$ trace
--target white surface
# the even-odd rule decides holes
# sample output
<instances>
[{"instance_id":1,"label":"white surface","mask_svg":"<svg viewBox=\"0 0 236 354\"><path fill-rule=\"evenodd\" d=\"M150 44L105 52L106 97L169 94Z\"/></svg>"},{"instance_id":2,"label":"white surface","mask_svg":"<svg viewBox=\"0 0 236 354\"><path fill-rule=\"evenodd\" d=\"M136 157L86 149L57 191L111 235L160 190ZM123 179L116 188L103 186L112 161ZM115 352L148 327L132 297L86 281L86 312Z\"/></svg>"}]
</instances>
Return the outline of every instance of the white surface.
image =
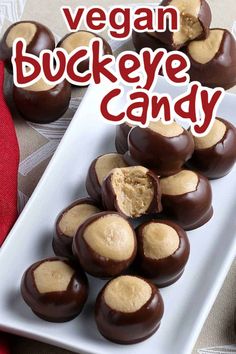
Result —
<instances>
[{"instance_id":1,"label":"white surface","mask_svg":"<svg viewBox=\"0 0 236 354\"><path fill-rule=\"evenodd\" d=\"M114 151L114 127L104 123L99 114L99 101L107 86L101 88L90 88L39 184L0 252L0 329L33 338L83 353L109 354L114 353L147 354L189 354L227 273L236 252L235 236L236 232L236 168L227 177L213 182L214 207L215 211L213 219L206 225L199 229L188 233L191 245L191 256L185 272L181 279L171 287L161 290L165 304L165 313L160 330L150 339L140 344L129 346L123 346L112 344L101 337L96 328L93 318L93 302L103 282L90 278L91 293L87 304L81 316L71 322L63 324L51 324L38 319L25 304L21 298L19 290L21 277L25 269L37 260L53 255L51 244L55 218L59 212L77 197L85 195L84 181L90 162L101 153ZM221 116L227 118L233 122L235 115L235 97L228 94L220 108ZM163 78L157 86L163 89Z\"/></svg>"}]
</instances>

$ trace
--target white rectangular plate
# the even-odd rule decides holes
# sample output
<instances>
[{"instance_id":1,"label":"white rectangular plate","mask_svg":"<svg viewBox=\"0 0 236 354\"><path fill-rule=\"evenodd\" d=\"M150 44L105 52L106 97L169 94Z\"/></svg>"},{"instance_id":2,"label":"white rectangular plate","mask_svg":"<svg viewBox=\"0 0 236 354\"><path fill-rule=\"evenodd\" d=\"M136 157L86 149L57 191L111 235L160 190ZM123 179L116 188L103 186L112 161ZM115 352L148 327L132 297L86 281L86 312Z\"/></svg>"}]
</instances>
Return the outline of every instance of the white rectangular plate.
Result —
<instances>
[{"instance_id":1,"label":"white rectangular plate","mask_svg":"<svg viewBox=\"0 0 236 354\"><path fill-rule=\"evenodd\" d=\"M106 84L103 88L90 87L60 145L35 191L0 252L0 329L60 346L81 353L105 354L118 353L140 354L147 353L167 354L174 353L189 354L234 258L236 247L235 239L236 221L236 168L225 178L212 182L214 201L214 217L208 224L194 231L188 233L191 244L191 256L183 277L171 287L161 290L165 304L165 313L160 330L151 338L143 343L127 347L113 344L107 341L100 336L96 328L93 317L93 306L96 295L104 282L90 278L90 284L91 290L88 302L81 316L71 322L63 324L54 324L45 322L37 318L23 302L19 291L21 278L24 270L34 262L43 258L53 255L51 244L55 219L59 212L77 197L86 195L84 183L89 164L94 158L103 153L114 151L114 127L105 123L99 113L99 101L107 88ZM227 95L222 104L220 110L221 116L233 121L235 117L235 96ZM174 95L178 90L169 86L160 78L158 84L158 90L167 91Z\"/></svg>"}]
</instances>

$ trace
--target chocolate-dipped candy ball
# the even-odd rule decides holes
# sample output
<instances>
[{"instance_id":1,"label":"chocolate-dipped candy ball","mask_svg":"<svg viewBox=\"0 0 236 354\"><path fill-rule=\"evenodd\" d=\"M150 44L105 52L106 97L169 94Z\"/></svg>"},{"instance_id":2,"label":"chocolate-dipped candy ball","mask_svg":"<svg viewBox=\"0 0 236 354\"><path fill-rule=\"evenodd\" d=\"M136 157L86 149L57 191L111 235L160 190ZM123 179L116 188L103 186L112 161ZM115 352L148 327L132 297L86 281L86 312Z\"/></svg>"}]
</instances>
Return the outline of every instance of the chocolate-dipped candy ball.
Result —
<instances>
[{"instance_id":1,"label":"chocolate-dipped candy ball","mask_svg":"<svg viewBox=\"0 0 236 354\"><path fill-rule=\"evenodd\" d=\"M136 218L146 214L162 212L161 201L161 194L159 180L155 174L146 168L141 166L135 166L133 167L119 168L113 169L104 181L102 185L102 198L105 209L117 211L125 217L132 218Z\"/></svg>"},{"instance_id":2,"label":"chocolate-dipped candy ball","mask_svg":"<svg viewBox=\"0 0 236 354\"><path fill-rule=\"evenodd\" d=\"M137 261L136 263L139 274L149 279L159 287L163 287L171 285L179 279L183 273L184 269L189 257L190 247L186 232L178 225L168 220L152 220L139 226L136 232L138 247Z\"/></svg>"},{"instance_id":3,"label":"chocolate-dipped candy ball","mask_svg":"<svg viewBox=\"0 0 236 354\"><path fill-rule=\"evenodd\" d=\"M125 154L128 150L128 136L130 132L133 127L131 124L127 123L123 123L123 124L117 126L116 128L116 132L115 143L116 149L119 154Z\"/></svg>"},{"instance_id":4,"label":"chocolate-dipped candy ball","mask_svg":"<svg viewBox=\"0 0 236 354\"><path fill-rule=\"evenodd\" d=\"M86 272L96 277L106 278L113 277L120 274L128 268L135 258L137 249L136 238L133 228L127 220L117 213L111 212L104 212L93 216L92 216L80 226L73 240L73 250L75 255Z\"/></svg>"},{"instance_id":5,"label":"chocolate-dipped candy ball","mask_svg":"<svg viewBox=\"0 0 236 354\"><path fill-rule=\"evenodd\" d=\"M158 39L164 43L171 49L179 49L184 46L190 41L197 39L205 39L208 35L212 17L210 8L208 4L205 0L163 0L160 4L160 6L172 6L177 8L180 12L180 30L175 32L170 31L168 25L166 31L162 32L154 32L154 34Z\"/></svg>"},{"instance_id":6,"label":"chocolate-dipped candy ball","mask_svg":"<svg viewBox=\"0 0 236 354\"><path fill-rule=\"evenodd\" d=\"M108 282L98 295L95 308L95 318L98 329L102 336L109 340L119 344L134 344L145 340L155 333L159 328L164 312L164 304L160 293L154 285L147 281L139 277L133 276L121 276Z\"/></svg>"},{"instance_id":7,"label":"chocolate-dipped candy ball","mask_svg":"<svg viewBox=\"0 0 236 354\"><path fill-rule=\"evenodd\" d=\"M228 89L232 87L236 84L236 42L234 36L228 31L224 29L211 29L208 38L204 40L191 42L188 46L186 54L188 55L191 64L189 72L190 78L193 81L200 81L205 86L212 88L219 87L223 87L224 89Z\"/></svg>"},{"instance_id":8,"label":"chocolate-dipped candy ball","mask_svg":"<svg viewBox=\"0 0 236 354\"><path fill-rule=\"evenodd\" d=\"M61 48L63 48L69 54L76 49L78 49L81 47L88 47L90 43L91 40L95 38L101 38L103 42L103 53L104 55L108 54L112 54L112 51L110 46L107 41L103 38L91 32L83 30L79 30L81 31L70 33L63 37L56 47ZM82 73L88 70L89 68L89 59L86 59L78 64L77 69L78 71Z\"/></svg>"},{"instance_id":9,"label":"chocolate-dipped candy ball","mask_svg":"<svg viewBox=\"0 0 236 354\"><path fill-rule=\"evenodd\" d=\"M212 179L220 178L228 174L234 165L236 161L236 128L230 123L223 119L217 118L210 132L204 137L194 137L195 146L195 150L193 155L189 163L190 166L209 178Z\"/></svg>"},{"instance_id":10,"label":"chocolate-dipped candy ball","mask_svg":"<svg viewBox=\"0 0 236 354\"><path fill-rule=\"evenodd\" d=\"M27 87L21 88L14 85L13 90L13 96L16 107L20 114L27 120L36 123L49 123L54 121L61 117L65 112L68 109L71 96L71 85L65 80L61 83L54 85L49 85L42 79L34 84Z\"/></svg>"},{"instance_id":11,"label":"chocolate-dipped candy ball","mask_svg":"<svg viewBox=\"0 0 236 354\"><path fill-rule=\"evenodd\" d=\"M180 171L183 166L192 156L194 149L194 144L193 139L190 133L174 122L168 125L164 124L160 121L156 122L151 122L147 128L136 127L132 129L129 135L129 151L124 156L125 161L130 165L142 165L155 171L158 176L168 176Z\"/></svg>"},{"instance_id":12,"label":"chocolate-dipped candy ball","mask_svg":"<svg viewBox=\"0 0 236 354\"><path fill-rule=\"evenodd\" d=\"M101 200L101 188L103 181L107 175L111 172L112 169L122 167L126 167L127 165L124 160L122 155L115 153L110 153L101 156L95 159L91 164L87 175L86 184L86 188L88 193L92 198L98 202L102 201Z\"/></svg>"},{"instance_id":13,"label":"chocolate-dipped candy ball","mask_svg":"<svg viewBox=\"0 0 236 354\"><path fill-rule=\"evenodd\" d=\"M77 200L60 213L57 219L56 224L56 228L53 239L53 243L52 243L55 254L58 256L69 258L73 258L73 254L72 249L73 238L78 230L79 226L91 216L101 211L93 200L89 198L85 198Z\"/></svg>"},{"instance_id":14,"label":"chocolate-dipped candy ball","mask_svg":"<svg viewBox=\"0 0 236 354\"><path fill-rule=\"evenodd\" d=\"M159 40L156 36L155 32L137 32L133 30L132 35L133 44L135 48L135 49L138 53L144 48L149 48L154 51L158 49L163 48L167 50L168 51L170 51L170 47L164 43Z\"/></svg>"},{"instance_id":15,"label":"chocolate-dipped candy ball","mask_svg":"<svg viewBox=\"0 0 236 354\"><path fill-rule=\"evenodd\" d=\"M65 322L71 320L80 314L87 299L88 293L88 282L86 276L83 271L78 268L78 266L74 267L72 263L65 259L61 258L50 258L38 262L34 264L24 273L21 284L21 291L23 298L26 303L37 316L49 322Z\"/></svg>"},{"instance_id":16,"label":"chocolate-dipped candy ball","mask_svg":"<svg viewBox=\"0 0 236 354\"><path fill-rule=\"evenodd\" d=\"M55 46L55 40L53 35L51 31L45 26L37 22L33 21L22 21L14 24L9 27L4 34L0 42L0 59L4 61L5 65L9 72L12 72L12 65L11 61L13 44L15 39L20 38L25 39L27 45L26 50L27 53L39 56L40 52L45 49L54 50Z\"/></svg>"},{"instance_id":17,"label":"chocolate-dipped candy ball","mask_svg":"<svg viewBox=\"0 0 236 354\"><path fill-rule=\"evenodd\" d=\"M209 181L203 176L195 172L188 170L183 170L172 176L160 179L162 195L162 199L163 211L166 216L176 222L186 230L190 230L198 228L210 220L213 214L212 201L212 190Z\"/></svg>"}]
</instances>

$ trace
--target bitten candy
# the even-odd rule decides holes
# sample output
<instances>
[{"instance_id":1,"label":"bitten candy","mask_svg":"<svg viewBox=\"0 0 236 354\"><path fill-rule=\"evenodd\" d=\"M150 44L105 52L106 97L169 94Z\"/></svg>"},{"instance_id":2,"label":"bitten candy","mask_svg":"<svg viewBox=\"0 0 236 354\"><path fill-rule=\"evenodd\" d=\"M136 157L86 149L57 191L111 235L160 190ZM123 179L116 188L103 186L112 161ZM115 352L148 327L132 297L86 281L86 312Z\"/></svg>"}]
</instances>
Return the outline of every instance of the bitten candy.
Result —
<instances>
[{"instance_id":1,"label":"bitten candy","mask_svg":"<svg viewBox=\"0 0 236 354\"><path fill-rule=\"evenodd\" d=\"M233 167L236 161L236 128L232 124L227 121L220 118L217 118L210 132L206 136L202 137L194 137L195 147L194 153L192 157L189 162L189 166L195 169L207 177L211 179L221 178L229 173Z\"/></svg>"},{"instance_id":2,"label":"bitten candy","mask_svg":"<svg viewBox=\"0 0 236 354\"><path fill-rule=\"evenodd\" d=\"M117 213L106 212L105 212L92 216L80 226L73 240L73 251L79 262L86 272L96 277L105 278L113 277L119 275L127 269L133 261L136 255L137 247L135 233L131 225L127 220Z\"/></svg>"},{"instance_id":3,"label":"bitten candy","mask_svg":"<svg viewBox=\"0 0 236 354\"><path fill-rule=\"evenodd\" d=\"M155 171L156 174L160 176L168 176L180 171L183 166L192 156L194 149L194 142L191 134L175 122L168 125L164 124L160 121L156 122L151 122L147 128L136 127L132 129L129 135L129 151L124 156L124 160L130 165L141 165Z\"/></svg>"},{"instance_id":4,"label":"bitten candy","mask_svg":"<svg viewBox=\"0 0 236 354\"><path fill-rule=\"evenodd\" d=\"M164 311L164 306L161 294L155 286L149 282L139 277L131 276L121 276L110 281L101 291L97 297L95 311L95 318L98 329L102 336L113 342L121 344L134 344L145 340L155 333L159 328Z\"/></svg>"},{"instance_id":5,"label":"bitten candy","mask_svg":"<svg viewBox=\"0 0 236 354\"><path fill-rule=\"evenodd\" d=\"M161 199L161 191L158 177L149 170L141 166L134 166L136 167L117 168L112 170L111 172L104 181L102 185L102 200L105 209L117 211L125 217L136 218L146 214L162 212Z\"/></svg>"},{"instance_id":6,"label":"bitten candy","mask_svg":"<svg viewBox=\"0 0 236 354\"><path fill-rule=\"evenodd\" d=\"M160 183L162 192L162 199L163 211L166 216L177 223L186 230L190 230L195 229L203 225L210 220L213 214L212 199L212 190L209 181L203 176L195 172L188 170L183 170L172 176L160 179Z\"/></svg>"},{"instance_id":7,"label":"bitten candy","mask_svg":"<svg viewBox=\"0 0 236 354\"><path fill-rule=\"evenodd\" d=\"M87 175L86 184L86 188L88 193L92 198L98 202L102 201L101 200L101 188L103 181L108 174L109 174L112 169L120 167L126 167L127 165L124 160L122 155L120 154L114 153L110 153L97 157L91 164Z\"/></svg>"},{"instance_id":8,"label":"bitten candy","mask_svg":"<svg viewBox=\"0 0 236 354\"><path fill-rule=\"evenodd\" d=\"M29 121L44 124L49 123L54 121L61 117L66 111L68 109L71 97L71 85L65 80L59 84L53 85L48 85L42 78L39 81L29 86L22 88L14 85L13 90L13 96L15 104L17 109L24 118Z\"/></svg>"},{"instance_id":9,"label":"bitten candy","mask_svg":"<svg viewBox=\"0 0 236 354\"><path fill-rule=\"evenodd\" d=\"M138 248L136 263L137 273L149 279L159 287L169 286L178 280L182 275L189 257L190 247L186 232L178 225L168 220L152 220L139 226L136 231Z\"/></svg>"},{"instance_id":10,"label":"bitten candy","mask_svg":"<svg viewBox=\"0 0 236 354\"><path fill-rule=\"evenodd\" d=\"M162 32L154 32L154 34L158 39L164 43L171 49L179 49L184 46L190 41L197 39L205 39L208 35L212 17L210 8L208 4L205 0L163 0L160 4L160 6L172 6L177 8L180 12L180 30L173 32L169 30L168 25L166 31Z\"/></svg>"},{"instance_id":11,"label":"bitten candy","mask_svg":"<svg viewBox=\"0 0 236 354\"><path fill-rule=\"evenodd\" d=\"M224 89L228 89L232 87L236 84L236 42L234 36L229 31L219 28L215 28L210 30L209 36L204 40L191 42L188 46L186 52L191 64L189 72L190 78L193 81L200 81L205 86L212 88L219 87L223 87Z\"/></svg>"},{"instance_id":12,"label":"bitten candy","mask_svg":"<svg viewBox=\"0 0 236 354\"><path fill-rule=\"evenodd\" d=\"M85 198L77 200L60 213L57 219L56 224L55 231L52 244L55 254L62 257L73 258L72 247L73 239L80 225L85 221L91 216L101 211L93 200L89 198Z\"/></svg>"},{"instance_id":13,"label":"bitten candy","mask_svg":"<svg viewBox=\"0 0 236 354\"><path fill-rule=\"evenodd\" d=\"M82 270L78 268L78 264L75 269L73 264L67 260L62 258L49 258L36 263L27 269L23 276L21 284L21 291L23 299L37 316L47 321L54 322L65 322L71 320L80 314L87 299L88 293L88 282L86 276Z\"/></svg>"},{"instance_id":14,"label":"bitten candy","mask_svg":"<svg viewBox=\"0 0 236 354\"><path fill-rule=\"evenodd\" d=\"M55 48L55 40L53 35L51 31L45 26L37 22L33 21L21 21L15 23L8 28L4 34L0 42L0 59L4 61L5 65L9 72L12 72L12 65L11 61L12 53L12 49L13 43L16 38L21 38L25 39L26 43L26 52L34 55L39 56L40 52L45 49L52 50Z\"/></svg>"}]
</instances>

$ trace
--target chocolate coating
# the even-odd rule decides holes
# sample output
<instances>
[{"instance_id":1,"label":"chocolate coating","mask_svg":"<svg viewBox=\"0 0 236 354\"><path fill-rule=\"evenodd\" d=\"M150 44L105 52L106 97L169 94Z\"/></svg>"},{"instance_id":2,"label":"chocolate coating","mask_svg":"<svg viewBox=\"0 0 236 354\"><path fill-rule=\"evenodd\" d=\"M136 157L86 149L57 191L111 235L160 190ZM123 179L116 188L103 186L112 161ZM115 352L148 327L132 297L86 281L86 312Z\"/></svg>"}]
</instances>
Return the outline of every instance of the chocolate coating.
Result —
<instances>
[{"instance_id":1,"label":"chocolate coating","mask_svg":"<svg viewBox=\"0 0 236 354\"><path fill-rule=\"evenodd\" d=\"M211 10L208 4L205 0L200 0L201 2L200 10L198 15L198 19L202 28L202 33L196 38L194 39L203 39L207 38L209 32L209 28L211 23L212 17ZM164 32L155 32L157 38L167 46L168 50L176 50L181 48L187 44L190 40L180 45L176 45L174 42L173 37L173 32L169 30L168 19L167 20L167 30ZM163 0L160 4L160 6L167 6L171 5L172 0Z\"/></svg>"},{"instance_id":2,"label":"chocolate coating","mask_svg":"<svg viewBox=\"0 0 236 354\"><path fill-rule=\"evenodd\" d=\"M156 174L160 176L166 176L174 174L181 170L182 166L191 158L194 150L194 144L192 136L188 131L184 130L183 133L177 136L169 138L162 135L148 128L134 127L129 134L129 152L125 154L124 159L129 165L141 165L155 171Z\"/></svg>"},{"instance_id":3,"label":"chocolate coating","mask_svg":"<svg viewBox=\"0 0 236 354\"><path fill-rule=\"evenodd\" d=\"M224 33L220 48L217 54L208 62L204 64L195 61L191 56L187 47L186 53L189 58L191 66L189 71L190 79L193 81L198 81L202 83L202 85L212 88L221 87L227 90L232 87L236 84L236 42L234 37L228 30L224 29Z\"/></svg>"},{"instance_id":4,"label":"chocolate coating","mask_svg":"<svg viewBox=\"0 0 236 354\"><path fill-rule=\"evenodd\" d=\"M174 223L168 220L151 220L139 226L136 231L137 238L138 244L138 250L136 262L137 268L138 273L154 282L156 286L161 287L169 286L175 282L180 278L184 271L184 269L189 257L190 249L189 241L186 233L181 227ZM177 233L179 237L179 246L177 250L171 255L165 258L160 259L156 259L150 258L145 255L144 248L144 228L151 223L164 224L169 226L174 229Z\"/></svg>"},{"instance_id":5,"label":"chocolate coating","mask_svg":"<svg viewBox=\"0 0 236 354\"><path fill-rule=\"evenodd\" d=\"M103 42L103 53L104 55L108 55L108 54L112 55L112 50L108 42L102 37L92 32L83 30L81 30L75 33L83 33L83 32L92 34L93 36L97 38L101 38ZM80 73L83 73L89 69L89 59L86 59L78 64L77 69ZM62 38L57 45L57 49L58 48L62 47L64 41L74 34L75 32L71 33L69 33ZM79 49L79 47L75 47L75 49Z\"/></svg>"},{"instance_id":6,"label":"chocolate coating","mask_svg":"<svg viewBox=\"0 0 236 354\"><path fill-rule=\"evenodd\" d=\"M211 147L203 149L195 149L194 153L192 157L189 162L189 166L195 169L208 178L215 179L223 177L229 173L233 167L236 161L236 128L232 124L225 120L217 118L219 120L224 123L227 129L224 136L218 143Z\"/></svg>"},{"instance_id":7,"label":"chocolate coating","mask_svg":"<svg viewBox=\"0 0 236 354\"><path fill-rule=\"evenodd\" d=\"M61 117L66 111L68 109L71 96L71 85L66 81L61 82L54 87L49 90L43 91L31 91L26 88L13 87L13 96L15 104L17 109L24 118L29 121L36 123L46 124L54 121Z\"/></svg>"},{"instance_id":8,"label":"chocolate coating","mask_svg":"<svg viewBox=\"0 0 236 354\"><path fill-rule=\"evenodd\" d=\"M133 30L132 35L133 44L135 48L135 49L138 53L144 48L149 48L153 50L154 51L158 49L163 48L167 50L168 51L172 50L171 49L168 45L162 42L157 38L152 35L151 36L148 32L144 33L137 32Z\"/></svg>"},{"instance_id":9,"label":"chocolate coating","mask_svg":"<svg viewBox=\"0 0 236 354\"><path fill-rule=\"evenodd\" d=\"M63 258L50 258L38 262L34 264L29 268L26 271L23 276L21 283L21 293L24 300L36 315L44 320L51 322L65 322L71 320L80 314L87 299L88 293L88 283L87 278L83 271L78 266L74 267L73 263ZM50 261L62 261L75 270L75 272L66 291L57 291L40 294L35 283L34 272L41 264Z\"/></svg>"},{"instance_id":10,"label":"chocolate coating","mask_svg":"<svg viewBox=\"0 0 236 354\"><path fill-rule=\"evenodd\" d=\"M33 24L38 28L31 42L27 45L26 49L27 53L39 56L40 52L45 49L54 50L55 46L55 41L54 36L50 30L45 26L37 22L33 21L21 21L15 23L8 28L4 34L0 42L0 59L4 61L7 69L12 74L12 66L11 62L12 52L12 47L8 47L6 40L9 33L13 27L20 23L29 23Z\"/></svg>"},{"instance_id":11,"label":"chocolate coating","mask_svg":"<svg viewBox=\"0 0 236 354\"><path fill-rule=\"evenodd\" d=\"M107 305L104 298L104 293L106 288L109 283L102 289L97 298L95 310L95 318L98 329L102 336L111 341L120 344L134 344L145 340L154 334L158 329L164 313L164 305L162 297L158 289L152 284L145 280L150 286L152 290L152 294L148 302L136 312L130 313L126 313L114 310Z\"/></svg>"},{"instance_id":12,"label":"chocolate coating","mask_svg":"<svg viewBox=\"0 0 236 354\"><path fill-rule=\"evenodd\" d=\"M212 192L210 184L208 180L203 176L197 173L198 177L198 183L197 188L195 191L187 193L180 195L170 195L162 194L162 202L164 215L166 216L178 224L185 230L192 230L198 228L208 222L211 218L213 214L212 199Z\"/></svg>"},{"instance_id":13,"label":"chocolate coating","mask_svg":"<svg viewBox=\"0 0 236 354\"><path fill-rule=\"evenodd\" d=\"M119 154L125 154L128 150L128 136L130 132L133 127L130 125L126 123L121 124L116 127L116 132L115 143L116 149Z\"/></svg>"},{"instance_id":14,"label":"chocolate coating","mask_svg":"<svg viewBox=\"0 0 236 354\"><path fill-rule=\"evenodd\" d=\"M84 237L85 232L87 227L101 218L107 215L117 215L122 218L124 218L117 213L113 212L102 212L92 216L85 221L79 228L74 238L73 243L73 252L75 256L78 260L81 265L86 272L95 277L106 279L112 277L119 275L127 269L133 261L136 255L137 249L136 236L134 231L133 231L134 243L134 248L131 256L127 259L117 261L103 256L98 253L93 249L89 245L86 241ZM133 230L133 229L131 224L126 220L128 226Z\"/></svg>"},{"instance_id":15,"label":"chocolate coating","mask_svg":"<svg viewBox=\"0 0 236 354\"><path fill-rule=\"evenodd\" d=\"M104 181L102 185L102 199L104 208L107 210L117 211L118 212L125 217L136 217L134 216L128 215L124 213L121 209L119 205L118 196L115 191L112 184L112 172L111 172ZM154 213L158 213L162 211L161 198L161 191L160 186L159 179L156 174L149 170L147 173L147 175L150 179L153 186L154 191L153 198L149 206L146 211L141 215L144 215ZM138 217L141 216L140 214Z\"/></svg>"},{"instance_id":16,"label":"chocolate coating","mask_svg":"<svg viewBox=\"0 0 236 354\"><path fill-rule=\"evenodd\" d=\"M60 213L57 219L55 227L55 231L52 243L52 245L54 252L57 256L62 257L74 259L74 256L72 250L73 237L69 236L62 231L60 227L60 222L62 219L65 213L67 213L69 210L78 205L91 205L98 208L97 204L90 198L84 198L76 201L69 206Z\"/></svg>"}]
</instances>

